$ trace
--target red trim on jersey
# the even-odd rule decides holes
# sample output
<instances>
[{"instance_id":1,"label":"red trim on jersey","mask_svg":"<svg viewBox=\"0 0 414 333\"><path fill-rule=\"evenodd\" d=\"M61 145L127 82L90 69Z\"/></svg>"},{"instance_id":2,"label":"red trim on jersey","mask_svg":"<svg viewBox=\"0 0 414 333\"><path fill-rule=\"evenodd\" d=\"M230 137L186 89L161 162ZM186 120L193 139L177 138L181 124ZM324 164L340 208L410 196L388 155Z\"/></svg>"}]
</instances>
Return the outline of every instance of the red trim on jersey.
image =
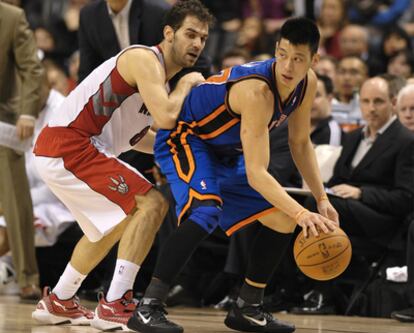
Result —
<instances>
[{"instance_id":1,"label":"red trim on jersey","mask_svg":"<svg viewBox=\"0 0 414 333\"><path fill-rule=\"evenodd\" d=\"M124 96L123 101L124 100L131 95L137 92L136 88L130 86L122 77L116 67L114 67L107 77L101 82L97 91L89 97L88 101L76 118L70 123L68 127L75 128L83 132L87 136L100 135L106 123L110 120L111 116L104 115L102 111L96 112L94 102L94 96L99 93L99 103L98 107L108 107L117 108L120 106L111 98L115 95ZM109 79L110 80L112 89L109 95L109 100L105 100L103 84ZM107 96L108 92L106 92Z\"/></svg>"},{"instance_id":2,"label":"red trim on jersey","mask_svg":"<svg viewBox=\"0 0 414 333\"><path fill-rule=\"evenodd\" d=\"M71 129L62 127L45 127L39 136L35 146L34 152L36 156L40 156L62 158L66 169L96 192L104 196L109 200L121 207L127 215L136 207L135 194L144 195L152 188L152 184L135 172L127 167L115 158L111 158L102 153L97 150L88 137L81 136L75 131Z\"/></svg>"}]
</instances>

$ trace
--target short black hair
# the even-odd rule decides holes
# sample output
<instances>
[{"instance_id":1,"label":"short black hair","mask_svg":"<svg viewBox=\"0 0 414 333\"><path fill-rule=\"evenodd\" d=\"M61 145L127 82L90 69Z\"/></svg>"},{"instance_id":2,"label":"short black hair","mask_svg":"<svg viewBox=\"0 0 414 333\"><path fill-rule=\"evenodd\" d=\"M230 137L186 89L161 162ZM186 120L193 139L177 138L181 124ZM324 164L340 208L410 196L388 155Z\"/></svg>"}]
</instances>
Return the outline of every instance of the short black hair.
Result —
<instances>
[{"instance_id":1,"label":"short black hair","mask_svg":"<svg viewBox=\"0 0 414 333\"><path fill-rule=\"evenodd\" d=\"M164 20L164 24L172 27L174 31L178 30L187 16L193 16L202 22L208 23L210 27L214 21L214 17L210 13L206 7L198 0L179 0L174 4L170 10L166 15Z\"/></svg>"},{"instance_id":2,"label":"short black hair","mask_svg":"<svg viewBox=\"0 0 414 333\"><path fill-rule=\"evenodd\" d=\"M320 35L319 31L315 22L307 18L303 17L296 17L287 20L282 26L280 32L280 39L285 39L294 45L305 44L309 45L310 50L312 55L316 53L319 47Z\"/></svg>"},{"instance_id":3,"label":"short black hair","mask_svg":"<svg viewBox=\"0 0 414 333\"><path fill-rule=\"evenodd\" d=\"M321 81L323 83L326 93L329 95L333 94L334 89L332 80L327 76L325 75L317 74L317 79Z\"/></svg>"}]
</instances>

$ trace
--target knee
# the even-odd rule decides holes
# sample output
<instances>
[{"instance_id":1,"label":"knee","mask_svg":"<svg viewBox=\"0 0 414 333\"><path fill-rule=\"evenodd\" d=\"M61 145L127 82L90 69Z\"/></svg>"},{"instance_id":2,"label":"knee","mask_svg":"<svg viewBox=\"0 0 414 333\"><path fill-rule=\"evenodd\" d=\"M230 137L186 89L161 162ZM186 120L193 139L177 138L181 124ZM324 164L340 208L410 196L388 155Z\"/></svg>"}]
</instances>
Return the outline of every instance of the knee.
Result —
<instances>
[{"instance_id":1,"label":"knee","mask_svg":"<svg viewBox=\"0 0 414 333\"><path fill-rule=\"evenodd\" d=\"M169 203L165 198L157 189L152 189L143 196L136 196L136 202L138 210L143 211L149 212L152 214L158 214L159 218L155 220L160 226L169 208Z\"/></svg>"},{"instance_id":2,"label":"knee","mask_svg":"<svg viewBox=\"0 0 414 333\"><path fill-rule=\"evenodd\" d=\"M222 207L218 204L217 205L201 206L192 209L188 219L196 223L209 233L213 232L217 226L219 222L222 212Z\"/></svg>"}]
</instances>

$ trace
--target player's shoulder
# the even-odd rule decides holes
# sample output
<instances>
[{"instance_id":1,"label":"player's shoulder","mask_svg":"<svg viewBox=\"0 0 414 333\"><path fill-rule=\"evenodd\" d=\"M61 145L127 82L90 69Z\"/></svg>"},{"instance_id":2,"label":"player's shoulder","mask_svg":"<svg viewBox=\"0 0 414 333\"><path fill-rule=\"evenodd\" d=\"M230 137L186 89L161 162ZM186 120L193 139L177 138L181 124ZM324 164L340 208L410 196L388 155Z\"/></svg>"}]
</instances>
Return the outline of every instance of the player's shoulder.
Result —
<instances>
[{"instance_id":1,"label":"player's shoulder","mask_svg":"<svg viewBox=\"0 0 414 333\"><path fill-rule=\"evenodd\" d=\"M258 77L251 77L251 78L243 80L237 83L237 94L240 99L254 100L258 100L260 98L268 99L273 100L273 93L270 87L268 82Z\"/></svg>"},{"instance_id":2,"label":"player's shoulder","mask_svg":"<svg viewBox=\"0 0 414 333\"><path fill-rule=\"evenodd\" d=\"M144 63L149 66L152 62L157 62L157 57L155 52L154 51L154 50L149 47L146 47L138 45L136 47L132 47L124 51L124 57L129 61L133 61L134 63L142 65Z\"/></svg>"}]
</instances>

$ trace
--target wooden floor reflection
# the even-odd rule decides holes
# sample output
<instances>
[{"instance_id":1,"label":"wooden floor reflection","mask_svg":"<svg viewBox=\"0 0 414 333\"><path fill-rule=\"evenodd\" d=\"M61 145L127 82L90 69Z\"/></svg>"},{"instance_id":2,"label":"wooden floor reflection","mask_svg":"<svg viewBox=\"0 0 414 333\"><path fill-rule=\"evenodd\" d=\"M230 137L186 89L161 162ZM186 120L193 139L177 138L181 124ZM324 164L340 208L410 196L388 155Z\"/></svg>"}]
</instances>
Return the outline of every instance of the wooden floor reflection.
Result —
<instances>
[{"instance_id":1,"label":"wooden floor reflection","mask_svg":"<svg viewBox=\"0 0 414 333\"><path fill-rule=\"evenodd\" d=\"M277 314L277 318L292 322L297 326L296 333L342 333L346 332L369 333L414 333L414 324L405 324L389 319L364 318L360 317L326 316L298 316L286 314ZM35 303L24 303L20 302L18 297L4 296L0 296L0 333L90 333L99 331L90 327L52 326L41 326L31 319L31 313L34 309ZM184 326L186 333L216 333L235 332L225 327L223 323L225 313L217 310L206 308L199 309L193 308L171 308L169 311L171 319ZM91 309L96 305L92 303L83 303Z\"/></svg>"}]
</instances>

